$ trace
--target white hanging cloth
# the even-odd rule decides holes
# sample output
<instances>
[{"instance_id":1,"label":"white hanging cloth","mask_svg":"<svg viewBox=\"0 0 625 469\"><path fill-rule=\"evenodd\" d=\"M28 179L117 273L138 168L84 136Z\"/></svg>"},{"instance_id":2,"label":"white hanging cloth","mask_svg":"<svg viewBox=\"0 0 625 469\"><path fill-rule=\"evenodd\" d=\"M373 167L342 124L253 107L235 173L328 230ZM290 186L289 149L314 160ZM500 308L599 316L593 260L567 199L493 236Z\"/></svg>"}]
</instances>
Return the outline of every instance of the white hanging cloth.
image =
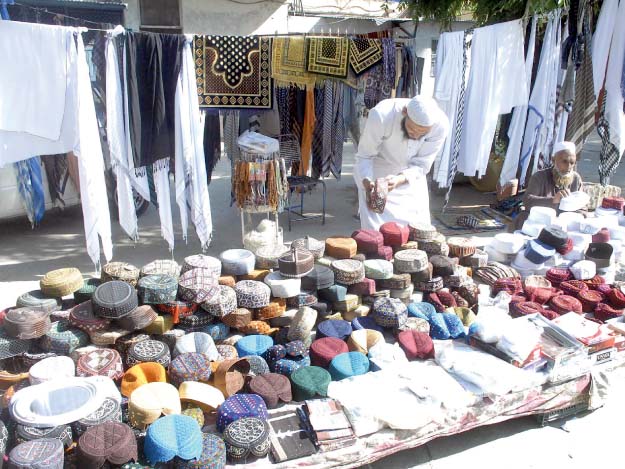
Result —
<instances>
[{"instance_id":1,"label":"white hanging cloth","mask_svg":"<svg viewBox=\"0 0 625 469\"><path fill-rule=\"evenodd\" d=\"M441 152L435 161L433 172L433 180L441 187L447 187L451 152L455 133L459 93L462 85L463 49L464 31L441 33L437 47L436 78L434 96L442 110L450 120L450 130Z\"/></svg>"},{"instance_id":2,"label":"white hanging cloth","mask_svg":"<svg viewBox=\"0 0 625 469\"><path fill-rule=\"evenodd\" d=\"M509 142L499 181L502 187L510 180L515 178L517 173L523 136L527 118L528 105L521 105L514 108L512 117L508 132ZM525 78L528 91L531 87L531 80L534 61L535 45L537 22L537 17L533 16L525 61Z\"/></svg>"},{"instance_id":3,"label":"white hanging cloth","mask_svg":"<svg viewBox=\"0 0 625 469\"><path fill-rule=\"evenodd\" d=\"M532 155L534 156L533 172L537 169L543 169L542 165L550 158L553 139L553 128L555 120L555 107L557 88L557 82L560 59L560 10L552 13L546 29L537 72L529 103L529 109L520 158L521 171L520 184L524 186L528 168ZM544 163L541 163L541 155Z\"/></svg>"},{"instance_id":4,"label":"white hanging cloth","mask_svg":"<svg viewBox=\"0 0 625 469\"><path fill-rule=\"evenodd\" d=\"M4 67L0 77L0 89L4 92L15 84L11 73L4 73L9 64L15 64L21 61L24 55L41 58L43 64L48 58L48 54L54 57L62 56L65 72L58 80L65 86L62 123L56 140L29 133L33 124L38 129L37 119L20 129L18 119L7 128L0 125L0 166L29 158L35 155L62 154L72 151L76 156L79 164L80 186L87 251L97 269L100 264L100 241L107 262L112 258L112 248L110 218L105 179L105 170L87 62L81 33L84 29L6 21L0 21L0 41L3 45L2 56ZM50 78L47 73L41 73L36 67L20 77L21 92L31 94L28 99L34 102L49 103L47 95ZM47 37L36 49L30 49L33 31L37 31L38 38ZM44 134L51 129L39 129ZM51 122L56 122L54 116Z\"/></svg>"},{"instance_id":5,"label":"white hanging cloth","mask_svg":"<svg viewBox=\"0 0 625 469\"><path fill-rule=\"evenodd\" d=\"M486 171L499 114L510 112L514 106L527 104L528 93L526 80L518 79L525 75L524 44L524 34L521 21L517 20L475 29L472 40L471 55L471 66L467 88L465 104L464 126L457 169L468 176L483 176Z\"/></svg>"},{"instance_id":6,"label":"white hanging cloth","mask_svg":"<svg viewBox=\"0 0 625 469\"><path fill-rule=\"evenodd\" d=\"M179 207L184 237L188 220L187 210L190 210L190 218L195 227L203 250L208 247L212 238L212 222L203 147L203 133L197 96L197 84L195 72L195 66L190 46L193 36L187 36L183 51L183 58L181 71L176 90L176 199Z\"/></svg>"},{"instance_id":7,"label":"white hanging cloth","mask_svg":"<svg viewBox=\"0 0 625 469\"><path fill-rule=\"evenodd\" d=\"M592 56L593 76L595 96L598 97L603 86L608 63L608 58L610 54L610 48L614 31L619 8L619 0L604 0L592 40Z\"/></svg>"}]
</instances>

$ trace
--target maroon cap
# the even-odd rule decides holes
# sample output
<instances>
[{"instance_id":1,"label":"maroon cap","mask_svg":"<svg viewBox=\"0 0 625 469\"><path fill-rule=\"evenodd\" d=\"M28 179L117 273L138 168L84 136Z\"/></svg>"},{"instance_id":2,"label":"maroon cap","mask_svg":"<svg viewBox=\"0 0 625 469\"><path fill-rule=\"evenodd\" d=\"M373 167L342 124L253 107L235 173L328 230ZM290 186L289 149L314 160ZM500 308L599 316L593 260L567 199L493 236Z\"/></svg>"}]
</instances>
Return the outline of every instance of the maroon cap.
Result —
<instances>
[{"instance_id":1,"label":"maroon cap","mask_svg":"<svg viewBox=\"0 0 625 469\"><path fill-rule=\"evenodd\" d=\"M582 304L578 299L568 295L559 295L551 299L550 306L552 310L559 314L565 314L571 312L582 313Z\"/></svg>"},{"instance_id":2,"label":"maroon cap","mask_svg":"<svg viewBox=\"0 0 625 469\"><path fill-rule=\"evenodd\" d=\"M595 290L583 290L579 292L578 297L582 305L583 312L591 312L595 309L598 304L604 300L605 296L601 293Z\"/></svg>"},{"instance_id":3,"label":"maroon cap","mask_svg":"<svg viewBox=\"0 0 625 469\"><path fill-rule=\"evenodd\" d=\"M349 349L345 341L334 337L326 337L316 340L312 343L309 350L311 361L311 365L327 368L334 357L342 353L347 353Z\"/></svg>"},{"instance_id":4,"label":"maroon cap","mask_svg":"<svg viewBox=\"0 0 625 469\"><path fill-rule=\"evenodd\" d=\"M361 229L353 232L351 236L356 242L358 251L367 254L376 254L379 248L383 246L384 242L384 237L380 232L375 230Z\"/></svg>"},{"instance_id":5,"label":"maroon cap","mask_svg":"<svg viewBox=\"0 0 625 469\"><path fill-rule=\"evenodd\" d=\"M603 228L593 235L592 236L592 242L595 243L606 243L610 241L610 233L608 229L607 228Z\"/></svg>"},{"instance_id":6,"label":"maroon cap","mask_svg":"<svg viewBox=\"0 0 625 469\"><path fill-rule=\"evenodd\" d=\"M588 290L588 286L584 282L580 280L568 280L570 281L565 281L560 284L560 288L566 296L567 295L574 296L578 296L579 293L584 290Z\"/></svg>"},{"instance_id":7,"label":"maroon cap","mask_svg":"<svg viewBox=\"0 0 625 469\"><path fill-rule=\"evenodd\" d=\"M409 330L407 331L402 331L398 337L398 341L401 347L404 351L408 359L414 359L418 358L421 359L434 358L435 354L434 345L432 340L429 335L423 332L415 330Z\"/></svg>"},{"instance_id":8,"label":"maroon cap","mask_svg":"<svg viewBox=\"0 0 625 469\"><path fill-rule=\"evenodd\" d=\"M609 302L613 307L618 308L625 308L625 294L618 288L612 288L607 295Z\"/></svg>"},{"instance_id":9,"label":"maroon cap","mask_svg":"<svg viewBox=\"0 0 625 469\"><path fill-rule=\"evenodd\" d=\"M618 317L622 316L624 312L623 309L614 308L607 304L603 303L599 303L596 307L594 311L594 317L599 320L604 322L610 319L618 318Z\"/></svg>"},{"instance_id":10,"label":"maroon cap","mask_svg":"<svg viewBox=\"0 0 625 469\"><path fill-rule=\"evenodd\" d=\"M365 278L359 282L348 287L348 293L363 296L370 296L376 293L376 284L375 280L369 278Z\"/></svg>"},{"instance_id":11,"label":"maroon cap","mask_svg":"<svg viewBox=\"0 0 625 469\"><path fill-rule=\"evenodd\" d=\"M384 244L387 246L400 246L408 241L409 235L409 230L407 226L403 226L395 222L387 222L380 226L380 232L382 233L384 240Z\"/></svg>"}]
</instances>

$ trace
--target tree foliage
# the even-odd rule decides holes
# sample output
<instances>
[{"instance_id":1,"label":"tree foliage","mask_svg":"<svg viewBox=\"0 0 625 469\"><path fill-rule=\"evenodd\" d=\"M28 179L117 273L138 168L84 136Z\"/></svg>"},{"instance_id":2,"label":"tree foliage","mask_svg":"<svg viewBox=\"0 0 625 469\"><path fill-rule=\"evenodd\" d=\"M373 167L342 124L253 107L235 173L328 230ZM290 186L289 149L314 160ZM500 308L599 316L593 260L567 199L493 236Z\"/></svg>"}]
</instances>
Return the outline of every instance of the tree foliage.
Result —
<instances>
[{"instance_id":1,"label":"tree foliage","mask_svg":"<svg viewBox=\"0 0 625 469\"><path fill-rule=\"evenodd\" d=\"M472 14L474 21L479 25L491 24L523 17L526 11L530 13L543 13L557 8L566 6L567 0L443 0L400 0L400 8L407 10L412 18L417 21L422 18L439 22L444 29L448 29L452 23L460 15L466 13Z\"/></svg>"}]
</instances>

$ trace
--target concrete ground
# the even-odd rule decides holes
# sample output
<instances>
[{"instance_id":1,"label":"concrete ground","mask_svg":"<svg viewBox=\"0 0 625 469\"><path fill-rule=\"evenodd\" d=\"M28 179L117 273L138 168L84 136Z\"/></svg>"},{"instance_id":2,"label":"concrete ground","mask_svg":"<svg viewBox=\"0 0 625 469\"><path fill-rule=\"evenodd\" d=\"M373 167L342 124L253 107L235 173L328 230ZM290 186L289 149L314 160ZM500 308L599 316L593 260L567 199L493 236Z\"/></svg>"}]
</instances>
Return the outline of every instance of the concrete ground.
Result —
<instances>
[{"instance_id":1,"label":"concrete ground","mask_svg":"<svg viewBox=\"0 0 625 469\"><path fill-rule=\"evenodd\" d=\"M523 418L477 429L459 435L438 439L413 450L404 451L371 465L374 469L403 468L430 468L441 469L461 467L470 468L586 468L603 463L620 468L621 429L625 418L625 406L622 401L625 389L624 372L620 371L606 405L593 413L561 423L541 428L533 418ZM33 230L25 218L0 223L0 308L12 306L19 294L38 287L38 282L42 275L55 268L76 266L85 274L94 272L94 267L85 250L84 231L80 206L61 211L48 212L40 226ZM295 223L289 233L285 214L281 215L285 243L306 235L322 238L335 234L349 234L360 226L355 216L357 209L357 199L352 177L354 146L346 143L342 180L327 179L327 216L325 226L319 219ZM215 255L228 248L242 246L239 211L230 206L230 165L225 157L217 166L210 188L214 235L208 254ZM161 236L157 211L152 207L139 220L140 240L136 244L124 235L117 222L113 221L114 260L126 261L139 266L158 258L168 258L172 256ZM470 185L458 185L452 192L450 208L486 205L493 201L493 195L477 193ZM599 145L595 136L587 144L579 162L579 170L585 181L598 181L597 170ZM176 229L176 244L173 255L179 263L186 256L200 252L200 246L191 226L187 243L182 240L180 230ZM321 212L321 190L305 196L305 210L311 212ZM613 179L613 184L623 185L625 178L625 165L621 165ZM442 205L441 196L431 195L431 210L434 215ZM174 223L178 223L177 207L172 199Z\"/></svg>"}]
</instances>

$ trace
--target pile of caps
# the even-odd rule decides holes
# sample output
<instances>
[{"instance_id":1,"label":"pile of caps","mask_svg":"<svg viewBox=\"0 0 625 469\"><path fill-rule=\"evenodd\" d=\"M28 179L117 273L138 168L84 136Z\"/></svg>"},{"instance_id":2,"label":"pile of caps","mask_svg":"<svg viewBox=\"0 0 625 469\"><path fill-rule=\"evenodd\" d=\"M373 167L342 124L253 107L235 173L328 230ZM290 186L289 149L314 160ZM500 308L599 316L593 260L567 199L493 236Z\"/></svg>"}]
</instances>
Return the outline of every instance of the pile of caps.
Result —
<instances>
[{"instance_id":1,"label":"pile of caps","mask_svg":"<svg viewBox=\"0 0 625 469\"><path fill-rule=\"evenodd\" d=\"M434 357L433 339L464 338L477 313L478 293L473 274L493 285L493 291L508 290L520 315L533 303L541 311L574 308L571 299L606 315L625 305L625 296L618 289L606 288L597 276L579 282L573 281L573 270L551 268L546 279L520 281L516 270L488 259L468 238L445 237L429 225L403 226L389 222L377 230L357 230L349 237L337 236L321 241L309 237L295 240L290 247L260 246L255 253L241 248L224 251L218 257L196 255L185 258L182 267L172 260L156 260L140 268L121 262L108 263L102 270L100 279L85 279L75 267L47 272L37 290L20 295L15 306L0 313L1 406L0 449L13 467L90 467L108 464L131 468L140 463L167 463L177 467L224 467L228 459L234 463L266 456L270 449L268 410L290 400L300 401L326 395L329 382L384 368L393 362Z\"/></svg>"}]
</instances>

